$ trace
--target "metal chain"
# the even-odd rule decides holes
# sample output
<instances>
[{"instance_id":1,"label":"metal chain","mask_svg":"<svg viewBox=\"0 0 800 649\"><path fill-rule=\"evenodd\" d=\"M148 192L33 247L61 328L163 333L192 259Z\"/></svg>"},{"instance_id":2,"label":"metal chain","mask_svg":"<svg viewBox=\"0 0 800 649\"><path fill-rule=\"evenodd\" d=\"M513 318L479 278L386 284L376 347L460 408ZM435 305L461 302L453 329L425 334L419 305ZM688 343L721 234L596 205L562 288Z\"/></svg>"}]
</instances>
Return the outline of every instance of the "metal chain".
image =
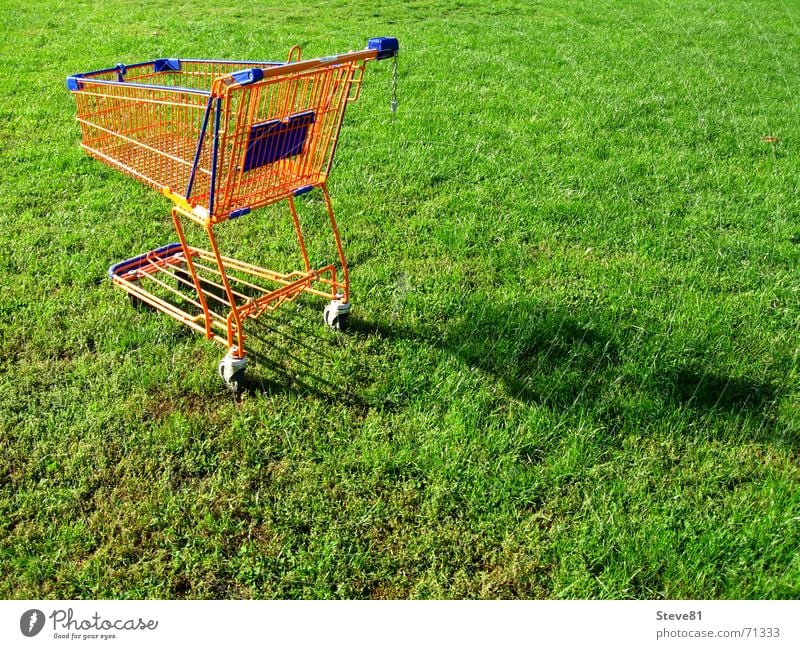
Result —
<instances>
[{"instance_id":1,"label":"metal chain","mask_svg":"<svg viewBox=\"0 0 800 649\"><path fill-rule=\"evenodd\" d=\"M393 64L392 77L392 88L391 109L393 114L395 114L397 110L397 89L398 67L398 61L399 53L395 53Z\"/></svg>"}]
</instances>

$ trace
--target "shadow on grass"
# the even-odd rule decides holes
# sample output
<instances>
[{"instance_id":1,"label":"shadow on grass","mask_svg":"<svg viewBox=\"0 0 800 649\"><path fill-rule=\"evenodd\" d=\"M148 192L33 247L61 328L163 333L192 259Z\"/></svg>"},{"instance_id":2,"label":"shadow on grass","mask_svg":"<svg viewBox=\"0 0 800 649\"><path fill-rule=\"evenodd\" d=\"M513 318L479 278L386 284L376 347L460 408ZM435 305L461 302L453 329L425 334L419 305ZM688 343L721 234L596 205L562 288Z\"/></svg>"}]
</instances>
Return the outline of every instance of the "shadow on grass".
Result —
<instances>
[{"instance_id":1,"label":"shadow on grass","mask_svg":"<svg viewBox=\"0 0 800 649\"><path fill-rule=\"evenodd\" d=\"M688 367L681 367L668 376L662 388L662 396L670 402L697 409L726 411L734 413L746 410L762 411L768 406L775 403L779 393L778 389L774 384L754 380L747 377L730 377L700 369Z\"/></svg>"},{"instance_id":2,"label":"shadow on grass","mask_svg":"<svg viewBox=\"0 0 800 649\"><path fill-rule=\"evenodd\" d=\"M544 311L531 304L522 303L507 307L487 306L470 311L470 315L453 321L438 344L470 366L498 377L514 398L554 407L565 407L579 400L595 400L601 395L607 373L619 362L617 346L607 334L598 328L584 324L564 311Z\"/></svg>"},{"instance_id":3,"label":"shadow on grass","mask_svg":"<svg viewBox=\"0 0 800 649\"><path fill-rule=\"evenodd\" d=\"M684 409L696 421L710 414L749 421L759 432L759 436L773 437L777 434L774 408L782 393L779 385L742 376L732 376L714 372L700 364L674 366L667 351L653 358L649 357L643 340L626 344L627 333L616 328L612 320L596 317L598 324L586 324L592 315L579 309L558 308L545 311L536 304L522 301L506 306L485 305L462 309L468 316L440 317L437 321L446 323L440 332L421 333L384 324L358 322L354 328L359 334L411 340L418 344L435 346L459 358L468 366L491 375L502 381L513 398L563 412L573 408L596 417L613 431L632 426L641 428L657 422L676 409ZM642 376L631 375L631 367L642 369Z\"/></svg>"},{"instance_id":4,"label":"shadow on grass","mask_svg":"<svg viewBox=\"0 0 800 649\"><path fill-rule=\"evenodd\" d=\"M347 336L374 337L387 342L403 340L455 356L469 367L500 379L510 397L563 412L574 408L607 421L613 430L632 425L642 427L662 419L669 410L683 408L696 419L708 414L757 419L762 434L775 428L773 409L780 395L779 387L771 383L716 373L698 364L666 368L668 357L648 358L645 351L624 343L626 334L616 329L612 321L595 318L599 324L586 324L591 317L568 307L546 310L530 300L506 305L481 303L461 309L458 314L439 314L418 330L395 324L372 322L352 316ZM306 393L324 401L364 410L387 402L365 397L363 389L388 370L353 361L348 371L326 372L340 360L347 340L323 334L313 311L304 309L294 322L278 317L261 319L250 328L251 354L259 369L251 373L245 393ZM631 366L647 369L647 376L630 376ZM647 404L630 411L630 403ZM403 403L392 403L392 408L401 408Z\"/></svg>"},{"instance_id":5,"label":"shadow on grass","mask_svg":"<svg viewBox=\"0 0 800 649\"><path fill-rule=\"evenodd\" d=\"M405 327L357 320L352 323L350 331L361 336L376 335L385 339L400 339L440 349L458 358L469 367L491 375L502 381L513 398L550 407L564 407L579 401L591 401L599 398L609 375L620 362L618 346L610 336L597 327L584 324L564 310L545 312L534 304L518 303L508 307L483 304L476 308L464 308L462 314L453 317L439 316L434 320L446 323L441 330L415 331Z\"/></svg>"},{"instance_id":6,"label":"shadow on grass","mask_svg":"<svg viewBox=\"0 0 800 649\"><path fill-rule=\"evenodd\" d=\"M359 410L366 410L371 405L362 396L351 389L353 380L359 380L349 375L341 376L341 372L331 372L326 375L325 368L335 365L337 353L331 347L331 341L308 326L284 321L267 315L254 322L248 322L248 355L254 363L248 367L242 395L254 396L260 394L306 394L329 404L341 404ZM320 328L324 325L315 322Z\"/></svg>"}]
</instances>

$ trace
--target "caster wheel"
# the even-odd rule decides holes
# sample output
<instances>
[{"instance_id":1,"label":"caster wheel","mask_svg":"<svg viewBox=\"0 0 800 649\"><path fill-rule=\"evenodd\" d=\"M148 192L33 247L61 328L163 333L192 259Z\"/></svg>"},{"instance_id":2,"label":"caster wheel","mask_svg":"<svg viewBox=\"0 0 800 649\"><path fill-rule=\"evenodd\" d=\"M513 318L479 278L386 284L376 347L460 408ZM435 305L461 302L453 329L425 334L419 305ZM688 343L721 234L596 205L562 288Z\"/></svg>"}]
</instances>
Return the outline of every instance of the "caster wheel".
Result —
<instances>
[{"instance_id":1,"label":"caster wheel","mask_svg":"<svg viewBox=\"0 0 800 649\"><path fill-rule=\"evenodd\" d=\"M245 368L247 361L245 357L236 359L232 354L228 354L218 363L218 373L233 394L238 395L244 386L245 378Z\"/></svg>"},{"instance_id":2,"label":"caster wheel","mask_svg":"<svg viewBox=\"0 0 800 649\"><path fill-rule=\"evenodd\" d=\"M137 296L131 293L128 293L128 297L131 304L134 309L138 311L147 311L152 312L156 311L155 307L154 307Z\"/></svg>"},{"instance_id":3,"label":"caster wheel","mask_svg":"<svg viewBox=\"0 0 800 649\"><path fill-rule=\"evenodd\" d=\"M339 314L341 315L334 316L331 322L328 323L331 328L338 331L346 331L347 327L349 316L348 314Z\"/></svg>"},{"instance_id":4,"label":"caster wheel","mask_svg":"<svg viewBox=\"0 0 800 649\"><path fill-rule=\"evenodd\" d=\"M245 376L245 370L239 370L227 381L227 385L231 392L235 395L240 394L244 386Z\"/></svg>"},{"instance_id":5,"label":"caster wheel","mask_svg":"<svg viewBox=\"0 0 800 649\"><path fill-rule=\"evenodd\" d=\"M323 312L323 319L326 325L333 329L340 331L346 330L349 316L349 311L350 307L349 303L343 303L338 300L332 300L325 308Z\"/></svg>"}]
</instances>

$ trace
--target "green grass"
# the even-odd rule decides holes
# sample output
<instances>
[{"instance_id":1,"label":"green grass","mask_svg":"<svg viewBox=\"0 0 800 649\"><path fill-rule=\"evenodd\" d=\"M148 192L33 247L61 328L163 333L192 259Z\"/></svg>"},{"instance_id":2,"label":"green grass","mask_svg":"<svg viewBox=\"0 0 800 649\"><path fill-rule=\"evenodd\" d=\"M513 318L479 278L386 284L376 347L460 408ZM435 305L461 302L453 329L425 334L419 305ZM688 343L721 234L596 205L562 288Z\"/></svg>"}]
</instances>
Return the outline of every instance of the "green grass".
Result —
<instances>
[{"instance_id":1,"label":"green grass","mask_svg":"<svg viewBox=\"0 0 800 649\"><path fill-rule=\"evenodd\" d=\"M0 598L302 597L795 598L800 596L800 399L798 355L800 300L800 103L800 3L793 1L527 2L418 1L397 5L342 2L288 7L283 2L69 2L3 0L0 51ZM304 300L251 327L250 387L236 404L214 371L223 350L163 316L136 312L105 277L109 264L174 240L166 199L82 154L66 74L155 57L278 58L299 42L307 57L360 48L371 35L400 37L399 112L389 113L391 65L370 65L360 101L349 109L329 185L352 267L354 327L344 336L323 328L320 301ZM228 250L286 271L300 263L288 214L283 207L253 213L219 230ZM325 234L321 198L310 193L301 205L308 230ZM317 257L330 251L321 235L311 243Z\"/></svg>"}]
</instances>

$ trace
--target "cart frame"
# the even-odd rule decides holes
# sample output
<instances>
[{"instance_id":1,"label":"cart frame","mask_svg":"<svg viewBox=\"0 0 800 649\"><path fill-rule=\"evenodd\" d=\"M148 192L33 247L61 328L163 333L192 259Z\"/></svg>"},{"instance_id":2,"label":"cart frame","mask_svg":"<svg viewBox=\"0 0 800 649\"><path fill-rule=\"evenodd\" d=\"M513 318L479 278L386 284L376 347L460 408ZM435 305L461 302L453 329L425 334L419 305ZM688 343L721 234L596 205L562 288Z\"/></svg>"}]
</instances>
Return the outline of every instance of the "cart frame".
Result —
<instances>
[{"instance_id":1,"label":"cart frame","mask_svg":"<svg viewBox=\"0 0 800 649\"><path fill-rule=\"evenodd\" d=\"M383 37L370 39L365 50L304 61L297 45L290 50L287 62L207 61L192 59L161 59L68 76L67 87L75 95L84 151L89 155L158 190L173 202L171 214L178 241L112 265L108 274L114 284L127 292L133 305L158 310L227 347L227 355L219 362L218 373L235 392L241 388L246 362L244 323L306 293L330 299L324 311L324 323L339 330L345 327L350 308L349 271L326 183L338 142L346 105L359 97L366 61L395 57L399 48L397 38ZM217 225L286 199L303 261L303 269L283 274L222 255L213 230ZM294 199L316 188L321 190L336 249L337 261L316 267L310 261ZM200 225L209 241L209 250L189 246L183 224Z\"/></svg>"}]
</instances>

